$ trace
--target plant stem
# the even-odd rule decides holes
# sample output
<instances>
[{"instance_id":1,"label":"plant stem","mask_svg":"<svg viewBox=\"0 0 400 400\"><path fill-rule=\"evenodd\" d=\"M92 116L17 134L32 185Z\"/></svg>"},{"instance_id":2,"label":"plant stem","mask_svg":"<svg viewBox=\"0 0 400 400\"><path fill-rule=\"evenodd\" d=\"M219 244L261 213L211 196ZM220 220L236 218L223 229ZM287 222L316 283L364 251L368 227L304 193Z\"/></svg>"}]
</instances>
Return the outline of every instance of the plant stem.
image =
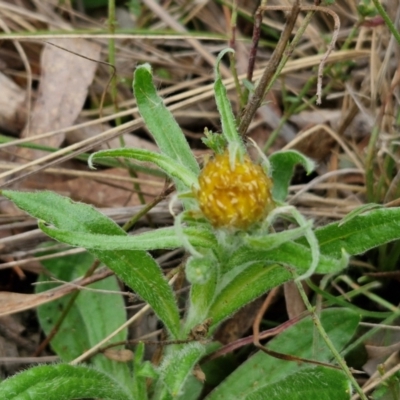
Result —
<instances>
[{"instance_id":1,"label":"plant stem","mask_svg":"<svg viewBox=\"0 0 400 400\"><path fill-rule=\"evenodd\" d=\"M255 14L254 19L254 25L253 32L252 45L250 51L248 64L247 75L247 81L252 82L253 75L255 63L261 31L262 20L262 16L263 12L260 6ZM247 96L248 94L248 90L246 90Z\"/></svg>"},{"instance_id":2,"label":"plant stem","mask_svg":"<svg viewBox=\"0 0 400 400\"><path fill-rule=\"evenodd\" d=\"M254 94L251 98L244 111L239 127L239 133L243 136L245 135L253 117L260 106L264 98L266 88L274 75L275 71L279 64L291 34L300 11L300 6L297 0L293 6L287 22L283 30L280 38L268 64L265 69L257 87L256 88Z\"/></svg>"},{"instance_id":3,"label":"plant stem","mask_svg":"<svg viewBox=\"0 0 400 400\"><path fill-rule=\"evenodd\" d=\"M133 216L124 224L122 228L127 232L135 225L138 220L144 216L146 216L149 211L156 205L161 201L163 200L171 193L175 190L175 186L172 185L166 189L158 196L152 201L148 204L143 207L138 213Z\"/></svg>"},{"instance_id":4,"label":"plant stem","mask_svg":"<svg viewBox=\"0 0 400 400\"><path fill-rule=\"evenodd\" d=\"M316 11L309 11L304 19L302 24L298 29L293 39L290 44L287 48L283 55L275 72L271 80L267 86L265 91L269 91L275 81L281 73L281 72L300 40L303 34L310 22L315 12Z\"/></svg>"},{"instance_id":5,"label":"plant stem","mask_svg":"<svg viewBox=\"0 0 400 400\"><path fill-rule=\"evenodd\" d=\"M384 20L386 24L400 46L400 34L399 32L394 25L389 16L381 4L379 0L372 0L377 10L381 16Z\"/></svg>"},{"instance_id":6,"label":"plant stem","mask_svg":"<svg viewBox=\"0 0 400 400\"><path fill-rule=\"evenodd\" d=\"M236 61L234 53L229 53L230 67L231 72L234 80L235 86L239 101L240 109L245 106L245 102L242 91L236 68ZM229 47L236 51L236 39L237 17L237 5L235 0L232 0L232 12L230 26L230 34Z\"/></svg>"},{"instance_id":7,"label":"plant stem","mask_svg":"<svg viewBox=\"0 0 400 400\"><path fill-rule=\"evenodd\" d=\"M115 42L114 38L110 38L108 42L108 60L111 65L110 73L112 73L111 86L111 96L115 112L118 113L117 96L117 76L113 69L115 66ZM115 0L108 0L108 28L111 35L115 34L116 23L115 16ZM116 124L117 126L121 124L121 119L117 117Z\"/></svg>"},{"instance_id":8,"label":"plant stem","mask_svg":"<svg viewBox=\"0 0 400 400\"><path fill-rule=\"evenodd\" d=\"M346 363L334 346L326 332L323 327L316 313L314 308L309 301L301 282L297 279L296 275L294 280L305 305L312 316L313 321L319 332L321 336L332 353L334 357L344 372L348 377L350 381L362 400L368 400L349 369Z\"/></svg>"},{"instance_id":9,"label":"plant stem","mask_svg":"<svg viewBox=\"0 0 400 400\"><path fill-rule=\"evenodd\" d=\"M371 135L368 145L367 150L367 154L365 162L365 167L366 173L365 180L366 178L367 200L369 202L379 202L378 193L375 193L374 186L374 162L376 155L376 144L378 140L380 131L380 126L381 116L379 116L373 129Z\"/></svg>"}]
</instances>

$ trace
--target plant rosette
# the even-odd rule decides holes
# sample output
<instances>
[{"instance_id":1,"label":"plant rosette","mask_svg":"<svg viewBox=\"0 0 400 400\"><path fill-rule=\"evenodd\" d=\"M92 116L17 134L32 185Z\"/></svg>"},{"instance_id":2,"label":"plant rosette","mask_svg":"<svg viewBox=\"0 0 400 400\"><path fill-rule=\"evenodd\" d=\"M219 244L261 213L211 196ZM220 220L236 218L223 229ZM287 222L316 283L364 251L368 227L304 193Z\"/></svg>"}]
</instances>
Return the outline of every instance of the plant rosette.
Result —
<instances>
[{"instance_id":1,"label":"plant rosette","mask_svg":"<svg viewBox=\"0 0 400 400\"><path fill-rule=\"evenodd\" d=\"M137 67L134 74L133 88L140 114L160 149L160 154L142 149L127 148L99 151L89 158L90 167L103 158L122 157L154 164L173 180L177 190L176 198L183 203L183 211L175 217L174 225L137 235L129 235L115 223L93 207L75 202L51 192L20 192L5 190L1 194L39 220L39 228L51 238L70 245L84 248L112 270L148 304L162 322L171 340L185 341L192 338L192 342L168 346L162 362L159 367L151 372L154 383L153 399L166 399L179 398L199 361L207 351L206 343L220 323L241 308L267 291L292 279L298 283L314 273L331 274L341 272L348 264L349 257L400 238L400 209L372 209L361 208L352 212L343 220L316 229L295 207L285 204L291 178L296 164L301 164L309 174L314 168L314 163L297 151L278 151L267 157L259 150L260 162L253 161L247 151L247 147L237 130L236 123L227 94L219 73L219 65L228 48L219 55L215 70L215 98L221 119L222 131L220 135L205 130L204 142L214 153L201 170L182 131L156 91L150 66L146 64ZM186 314L183 319L174 293L157 262L147 252L152 250L171 249L183 247L190 253L186 263L186 275L191 285ZM137 375L136 398L146 398L146 377ZM296 223L297 227L276 232L273 227L277 218ZM194 341L200 330L201 338Z\"/></svg>"},{"instance_id":2,"label":"plant rosette","mask_svg":"<svg viewBox=\"0 0 400 400\"><path fill-rule=\"evenodd\" d=\"M270 262L266 259L261 265L258 259L250 260L232 265L226 260L239 259L241 254L252 252L256 255L259 251L271 250L286 242L305 236L307 240L311 258L309 266L298 273L301 279L310 275L315 271L319 261L318 244L312 229L312 224L304 219L296 209L283 203L295 164L302 163L309 174L314 169L314 163L296 151L278 152L273 155L274 164L257 148L261 160L257 163L250 158L245 144L237 129L235 120L227 94L219 73L219 63L228 49L219 54L215 70L216 78L214 86L216 103L221 116L222 133L218 134L205 130L204 143L215 153L206 160L201 171L180 128L157 94L152 79L152 73L149 65L145 64L136 68L133 86L139 111L160 149L161 154L139 149L120 149L100 151L92 155L89 160L90 167L99 159L110 157L124 157L142 161L150 161L163 170L175 183L178 193L171 201L182 200L185 210L175 217L174 234L190 254L186 267L187 277L192 285L190 305L183 331L185 336L197 325L209 318L213 320L211 331L232 312L271 288L271 286L249 290L242 302L227 312L220 310L218 304L226 301L226 295L232 296L240 276L253 268L251 275L257 276L267 266L276 277L270 281L292 278L292 272L278 265L279 261ZM299 224L298 228L278 233L273 232L272 225L278 216L294 219ZM275 189L273 172L275 167L284 168L285 173ZM210 239L206 245L196 243L195 233L206 235Z\"/></svg>"}]
</instances>

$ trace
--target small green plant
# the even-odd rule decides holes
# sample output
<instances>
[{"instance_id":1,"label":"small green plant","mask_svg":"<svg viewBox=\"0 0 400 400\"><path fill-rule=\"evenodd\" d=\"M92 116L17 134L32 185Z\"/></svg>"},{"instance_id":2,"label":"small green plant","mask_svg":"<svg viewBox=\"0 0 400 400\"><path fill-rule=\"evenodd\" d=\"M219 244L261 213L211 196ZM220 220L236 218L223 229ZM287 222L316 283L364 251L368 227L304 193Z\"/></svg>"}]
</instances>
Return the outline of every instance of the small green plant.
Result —
<instances>
[{"instance_id":1,"label":"small green plant","mask_svg":"<svg viewBox=\"0 0 400 400\"><path fill-rule=\"evenodd\" d=\"M164 325L168 339L160 365L155 366L144 360L144 344L138 344L128 368L126 363L94 361L92 367L75 365L72 348L77 352L94 344L97 332L87 329L88 341L79 346L69 345L70 353L57 344L52 345L67 364L34 367L0 383L1 398L9 400L26 399L66 399L91 397L109 399L198 399L202 388L202 381L194 376L203 357L216 349L211 341L216 328L233 313L269 290L293 279L298 282L314 274L335 274L347 267L349 257L399 238L400 210L379 208L373 210L359 209L340 222L315 229L295 208L284 203L295 164L300 163L311 173L314 163L296 151L279 151L267 158L261 153L259 162L253 161L247 153L247 145L240 136L219 72L219 63L225 51L220 54L215 70L215 97L222 123L222 134L207 132L204 142L216 153L201 171L181 130L157 93L152 80L152 71L147 63L135 69L133 87L140 113L158 145L161 153L129 148L101 151L92 155L89 162L93 166L98 160L111 157L122 157L154 163L173 180L177 190L177 199L183 203L183 212L175 217L174 226L132 236L91 206L75 202L51 192L21 192L5 190L1 194L37 219L41 230L55 240L85 249L109 268L152 308ZM364 396L338 353L352 337L359 322L359 315L347 309L328 309L322 312L320 321L313 308L304 297L312 317L303 319L270 342L267 348L305 359L313 359L325 365L300 364L274 359L261 352L252 357L205 398L209 399L313 399L349 399L354 389ZM156 261L147 252L151 250L179 248L184 247L189 254L185 268L187 278L191 284L186 313L181 315L173 292ZM273 226L277 218L297 222L298 228L275 232ZM324 340L316 350L313 346L313 324L317 325ZM83 322L86 314L98 315L94 309L89 311L83 303L79 305ZM340 366L326 366L334 357ZM123 341L126 333L117 338Z\"/></svg>"}]
</instances>

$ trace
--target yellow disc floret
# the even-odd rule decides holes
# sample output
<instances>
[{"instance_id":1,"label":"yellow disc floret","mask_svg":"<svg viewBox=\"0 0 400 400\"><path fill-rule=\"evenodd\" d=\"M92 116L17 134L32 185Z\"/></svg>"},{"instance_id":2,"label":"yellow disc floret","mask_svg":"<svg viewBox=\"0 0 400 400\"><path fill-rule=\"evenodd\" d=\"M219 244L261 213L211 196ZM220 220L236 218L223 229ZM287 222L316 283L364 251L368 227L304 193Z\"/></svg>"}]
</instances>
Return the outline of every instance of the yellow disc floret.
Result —
<instances>
[{"instance_id":1,"label":"yellow disc floret","mask_svg":"<svg viewBox=\"0 0 400 400\"><path fill-rule=\"evenodd\" d=\"M216 154L214 158L207 162L199 177L199 189L196 194L201 210L214 227L222 227L240 229L245 229L264 218L273 207L273 203L270 191L272 186L272 182L260 165L254 164L246 153L241 163L238 157L232 161L227 150L222 154Z\"/></svg>"}]
</instances>

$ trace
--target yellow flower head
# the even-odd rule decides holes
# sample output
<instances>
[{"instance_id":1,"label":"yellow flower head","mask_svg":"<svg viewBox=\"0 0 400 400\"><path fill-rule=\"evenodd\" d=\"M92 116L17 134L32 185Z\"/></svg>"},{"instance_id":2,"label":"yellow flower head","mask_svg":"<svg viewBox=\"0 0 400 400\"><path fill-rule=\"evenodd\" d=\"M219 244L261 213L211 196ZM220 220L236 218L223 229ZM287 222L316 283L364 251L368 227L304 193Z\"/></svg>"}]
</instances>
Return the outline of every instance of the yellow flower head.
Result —
<instances>
[{"instance_id":1,"label":"yellow flower head","mask_svg":"<svg viewBox=\"0 0 400 400\"><path fill-rule=\"evenodd\" d=\"M270 191L272 186L272 182L260 165L254 164L246 153L241 163L237 156L233 163L230 159L229 153L226 149L223 154L217 154L205 165L199 177L199 189L196 193L200 208L204 215L211 223L216 228L222 227L240 229L246 229L255 223L263 219L273 207L273 201Z\"/></svg>"}]
</instances>

